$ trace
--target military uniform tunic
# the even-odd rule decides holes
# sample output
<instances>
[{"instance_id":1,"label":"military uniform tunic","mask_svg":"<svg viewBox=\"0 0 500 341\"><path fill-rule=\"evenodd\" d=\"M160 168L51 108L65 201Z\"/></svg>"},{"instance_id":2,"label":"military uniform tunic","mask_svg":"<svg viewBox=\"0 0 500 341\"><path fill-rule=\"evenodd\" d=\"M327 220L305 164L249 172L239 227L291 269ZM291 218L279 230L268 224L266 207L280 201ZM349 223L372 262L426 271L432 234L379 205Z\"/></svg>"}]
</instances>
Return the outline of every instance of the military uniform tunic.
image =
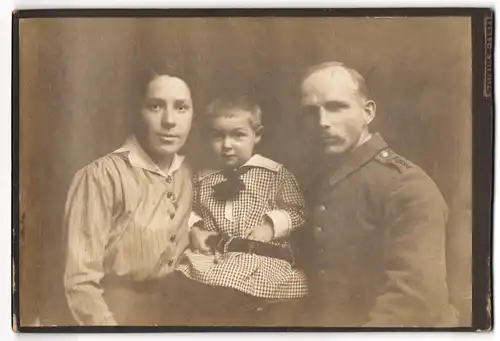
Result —
<instances>
[{"instance_id":1,"label":"military uniform tunic","mask_svg":"<svg viewBox=\"0 0 500 341\"><path fill-rule=\"evenodd\" d=\"M302 315L310 317L301 319L308 325L394 327L455 325L456 321L455 310L450 304L446 276L445 247L445 228L447 221L447 206L436 185L423 170L391 150L378 133L365 143L351 152L338 168L324 171L314 187L308 191L312 205L308 237L303 240L302 255L306 254L311 296L308 301L309 309Z\"/></svg>"}]
</instances>

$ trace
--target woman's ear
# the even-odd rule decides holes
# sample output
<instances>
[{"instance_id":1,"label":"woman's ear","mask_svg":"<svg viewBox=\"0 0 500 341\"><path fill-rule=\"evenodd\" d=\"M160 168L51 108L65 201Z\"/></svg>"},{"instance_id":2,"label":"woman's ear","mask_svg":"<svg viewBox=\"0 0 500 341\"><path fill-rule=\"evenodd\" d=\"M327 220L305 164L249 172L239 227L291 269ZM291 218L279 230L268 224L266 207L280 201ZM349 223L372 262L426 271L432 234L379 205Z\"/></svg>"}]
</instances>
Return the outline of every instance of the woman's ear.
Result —
<instances>
[{"instance_id":1,"label":"woman's ear","mask_svg":"<svg viewBox=\"0 0 500 341\"><path fill-rule=\"evenodd\" d=\"M367 100L365 104L365 110L364 108L365 114L365 120L367 125L371 123L375 117L376 115L376 103L372 100Z\"/></svg>"},{"instance_id":2,"label":"woman's ear","mask_svg":"<svg viewBox=\"0 0 500 341\"><path fill-rule=\"evenodd\" d=\"M256 143L256 144L260 143L260 142L262 138L264 128L263 126L259 126L255 131L256 141L255 139Z\"/></svg>"}]
</instances>

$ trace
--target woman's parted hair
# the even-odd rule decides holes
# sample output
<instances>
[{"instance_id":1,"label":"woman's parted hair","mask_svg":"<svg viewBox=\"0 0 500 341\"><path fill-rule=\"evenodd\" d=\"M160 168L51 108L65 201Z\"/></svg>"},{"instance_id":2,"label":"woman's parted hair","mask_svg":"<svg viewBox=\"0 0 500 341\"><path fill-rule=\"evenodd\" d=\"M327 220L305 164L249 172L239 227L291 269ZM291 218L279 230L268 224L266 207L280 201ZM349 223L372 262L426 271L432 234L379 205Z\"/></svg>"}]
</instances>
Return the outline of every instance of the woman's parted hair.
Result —
<instances>
[{"instance_id":1,"label":"woman's parted hair","mask_svg":"<svg viewBox=\"0 0 500 341\"><path fill-rule=\"evenodd\" d=\"M136 90L137 98L140 102L144 99L148 86L155 78L166 75L171 77L175 77L180 79L184 81L188 86L191 92L191 82L188 74L181 65L175 63L170 61L163 61L159 62L153 62L145 63L140 66L137 71L137 76L135 77L133 86Z\"/></svg>"}]
</instances>

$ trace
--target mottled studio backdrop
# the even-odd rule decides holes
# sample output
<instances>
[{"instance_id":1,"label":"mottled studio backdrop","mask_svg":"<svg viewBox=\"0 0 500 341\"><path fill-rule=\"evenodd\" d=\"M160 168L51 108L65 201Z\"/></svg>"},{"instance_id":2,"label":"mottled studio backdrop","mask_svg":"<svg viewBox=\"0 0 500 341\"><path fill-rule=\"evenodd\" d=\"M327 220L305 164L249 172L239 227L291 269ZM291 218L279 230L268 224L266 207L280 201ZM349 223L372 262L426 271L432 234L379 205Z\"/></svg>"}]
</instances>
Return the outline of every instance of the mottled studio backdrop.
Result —
<instances>
[{"instance_id":1,"label":"mottled studio backdrop","mask_svg":"<svg viewBox=\"0 0 500 341\"><path fill-rule=\"evenodd\" d=\"M42 324L64 324L73 323L65 301L62 284L62 216L69 182L76 171L91 161L119 147L129 132L130 99L134 89L134 72L141 63L151 59L169 59L189 72L188 80L194 94L195 110L202 110L204 103L217 93L236 89L257 94L265 114L266 136L259 151L304 175L302 142L296 137L297 128L299 77L304 68L314 63L329 60L341 61L357 69L365 76L378 110L373 129L381 133L393 149L418 164L434 178L447 200L451 210L451 219L448 229L448 277L454 301L462 311L463 324L469 324L471 281L471 48L469 19L444 17L439 18L221 18L157 19L23 19L20 28L20 99L21 233L20 278L21 324L26 326L38 317Z\"/></svg>"}]
</instances>

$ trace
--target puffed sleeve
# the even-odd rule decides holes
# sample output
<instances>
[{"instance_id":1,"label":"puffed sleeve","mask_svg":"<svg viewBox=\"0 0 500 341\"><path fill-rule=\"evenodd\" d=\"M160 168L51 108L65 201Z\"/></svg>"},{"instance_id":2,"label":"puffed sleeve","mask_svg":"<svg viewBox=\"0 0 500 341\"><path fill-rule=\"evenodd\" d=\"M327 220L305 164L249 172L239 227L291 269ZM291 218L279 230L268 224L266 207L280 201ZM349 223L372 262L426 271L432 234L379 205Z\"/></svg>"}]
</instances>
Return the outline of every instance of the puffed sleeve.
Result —
<instances>
[{"instance_id":1,"label":"puffed sleeve","mask_svg":"<svg viewBox=\"0 0 500 341\"><path fill-rule=\"evenodd\" d=\"M113 185L108 171L102 164L97 161L81 170L74 176L68 193L65 210L66 246L66 260L64 278L65 289L69 307L78 323L82 325L114 325L117 324L102 295L103 291L100 285L100 281L104 275L103 268L104 253L112 223L113 191Z\"/></svg>"}]
</instances>

